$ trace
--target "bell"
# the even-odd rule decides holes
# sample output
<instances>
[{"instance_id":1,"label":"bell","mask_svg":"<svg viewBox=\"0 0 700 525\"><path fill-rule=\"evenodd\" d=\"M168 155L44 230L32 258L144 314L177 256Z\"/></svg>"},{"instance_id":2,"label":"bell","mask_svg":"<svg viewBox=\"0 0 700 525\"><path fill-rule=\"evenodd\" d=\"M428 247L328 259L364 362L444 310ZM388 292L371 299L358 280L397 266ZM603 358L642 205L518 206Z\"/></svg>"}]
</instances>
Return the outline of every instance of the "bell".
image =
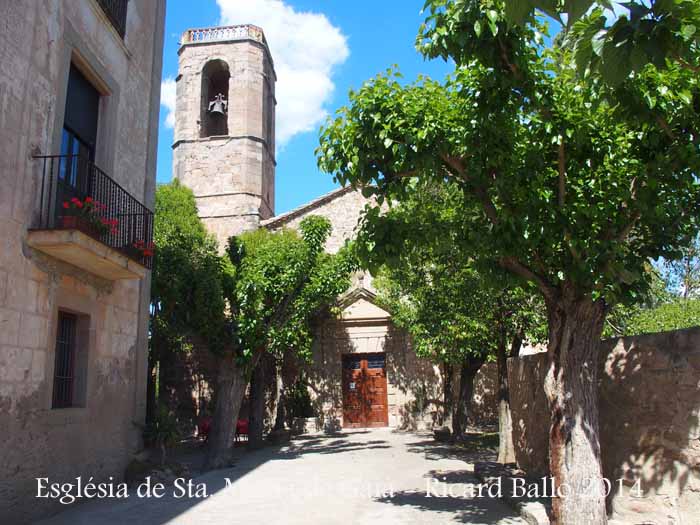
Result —
<instances>
[{"instance_id":1,"label":"bell","mask_svg":"<svg viewBox=\"0 0 700 525\"><path fill-rule=\"evenodd\" d=\"M225 115L227 111L227 102L224 98L222 93L218 93L212 101L209 102L208 108L208 112L213 115Z\"/></svg>"}]
</instances>

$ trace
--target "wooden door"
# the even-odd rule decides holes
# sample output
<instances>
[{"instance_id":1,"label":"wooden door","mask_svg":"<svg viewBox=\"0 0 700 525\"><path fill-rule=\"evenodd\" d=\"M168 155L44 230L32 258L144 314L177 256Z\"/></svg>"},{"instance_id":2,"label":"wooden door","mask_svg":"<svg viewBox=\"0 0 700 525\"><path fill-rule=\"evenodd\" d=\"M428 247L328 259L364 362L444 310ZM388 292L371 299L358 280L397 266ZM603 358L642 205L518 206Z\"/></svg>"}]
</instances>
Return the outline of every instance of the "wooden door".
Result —
<instances>
[{"instance_id":1,"label":"wooden door","mask_svg":"<svg viewBox=\"0 0 700 525\"><path fill-rule=\"evenodd\" d=\"M376 427L388 426L388 410L385 354L350 354L343 357L343 426L347 428Z\"/></svg>"}]
</instances>

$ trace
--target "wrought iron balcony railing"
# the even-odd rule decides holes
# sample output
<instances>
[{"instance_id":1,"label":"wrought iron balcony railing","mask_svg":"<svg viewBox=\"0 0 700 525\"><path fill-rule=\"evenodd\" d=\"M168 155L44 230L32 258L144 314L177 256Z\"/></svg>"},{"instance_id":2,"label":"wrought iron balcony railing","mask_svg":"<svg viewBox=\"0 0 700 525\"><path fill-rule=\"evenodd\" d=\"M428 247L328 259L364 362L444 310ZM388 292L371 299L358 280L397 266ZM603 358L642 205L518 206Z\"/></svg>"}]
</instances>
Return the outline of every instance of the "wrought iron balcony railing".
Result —
<instances>
[{"instance_id":1,"label":"wrought iron balcony railing","mask_svg":"<svg viewBox=\"0 0 700 525\"><path fill-rule=\"evenodd\" d=\"M41 209L38 228L42 230L78 230L84 233L146 267L151 269L154 252L153 239L154 214L88 159L75 155L36 156L43 164L43 176L41 184Z\"/></svg>"},{"instance_id":2,"label":"wrought iron balcony railing","mask_svg":"<svg viewBox=\"0 0 700 525\"><path fill-rule=\"evenodd\" d=\"M124 38L126 27L126 23L128 3L129 0L96 0L114 27L122 38Z\"/></svg>"}]
</instances>

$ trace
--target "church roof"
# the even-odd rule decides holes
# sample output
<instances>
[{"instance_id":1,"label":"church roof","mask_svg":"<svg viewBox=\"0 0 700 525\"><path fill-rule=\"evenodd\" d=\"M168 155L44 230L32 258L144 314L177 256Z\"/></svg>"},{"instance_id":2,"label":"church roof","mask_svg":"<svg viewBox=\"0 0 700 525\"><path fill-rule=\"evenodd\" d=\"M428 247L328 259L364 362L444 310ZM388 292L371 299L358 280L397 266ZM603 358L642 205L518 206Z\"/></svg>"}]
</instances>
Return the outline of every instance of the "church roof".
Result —
<instances>
[{"instance_id":1,"label":"church roof","mask_svg":"<svg viewBox=\"0 0 700 525\"><path fill-rule=\"evenodd\" d=\"M309 202L283 214L277 215L268 219L261 221L261 226L270 229L274 229L282 226L288 222L300 216L304 215L325 204L350 192L356 190L350 186L346 186L331 191Z\"/></svg>"}]
</instances>

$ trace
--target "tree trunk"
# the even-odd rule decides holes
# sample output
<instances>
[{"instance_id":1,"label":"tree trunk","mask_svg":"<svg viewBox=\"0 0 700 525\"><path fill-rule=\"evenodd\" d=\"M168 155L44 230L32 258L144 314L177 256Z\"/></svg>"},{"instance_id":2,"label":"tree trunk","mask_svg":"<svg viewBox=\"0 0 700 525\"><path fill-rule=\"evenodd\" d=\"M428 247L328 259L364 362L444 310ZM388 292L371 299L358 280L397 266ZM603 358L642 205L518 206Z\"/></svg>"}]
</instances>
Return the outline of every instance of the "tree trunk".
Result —
<instances>
[{"instance_id":1,"label":"tree trunk","mask_svg":"<svg viewBox=\"0 0 700 525\"><path fill-rule=\"evenodd\" d=\"M504 464L514 463L516 462L512 428L512 418L510 406L509 391L509 385L505 339L497 347L498 390L499 430L499 448L497 462ZM521 334L516 334L513 339L511 346L510 357L517 357L522 341Z\"/></svg>"},{"instance_id":2,"label":"tree trunk","mask_svg":"<svg viewBox=\"0 0 700 525\"><path fill-rule=\"evenodd\" d=\"M550 471L558 497L552 499L553 523L568 525L605 524L607 519L603 486L599 437L598 397L597 390L598 352L605 314L605 303L587 298L573 300L564 298L547 304L549 330L548 367L544 388L549 403L551 419L549 442L549 457Z\"/></svg>"},{"instance_id":3,"label":"tree trunk","mask_svg":"<svg viewBox=\"0 0 700 525\"><path fill-rule=\"evenodd\" d=\"M250 401L248 445L251 448L260 448L263 443L263 436L265 413L265 395L266 377L265 368L266 364L263 359L260 359L253 371L250 384Z\"/></svg>"},{"instance_id":4,"label":"tree trunk","mask_svg":"<svg viewBox=\"0 0 700 525\"><path fill-rule=\"evenodd\" d=\"M468 418L470 411L473 394L475 377L484 362L484 358L478 357L467 357L461 365L460 375L459 396L453 418L453 437L460 438L465 431L468 423Z\"/></svg>"},{"instance_id":5,"label":"tree trunk","mask_svg":"<svg viewBox=\"0 0 700 525\"><path fill-rule=\"evenodd\" d=\"M147 386L146 413L146 426L151 425L155 419L157 403L158 381L158 356L160 349L160 343L159 332L156 328L157 325L156 320L159 310L156 305L151 316L149 324L151 327L151 335L148 347L148 363Z\"/></svg>"},{"instance_id":6,"label":"tree trunk","mask_svg":"<svg viewBox=\"0 0 700 525\"><path fill-rule=\"evenodd\" d=\"M450 425L453 412L453 382L454 370L452 365L448 363L443 363L443 374L444 378L443 383L443 411L441 421L441 425L446 426Z\"/></svg>"},{"instance_id":7,"label":"tree trunk","mask_svg":"<svg viewBox=\"0 0 700 525\"><path fill-rule=\"evenodd\" d=\"M208 440L208 448L206 462L206 468L213 469L228 466L230 459L230 450L235 434L235 430L242 401L248 383L248 379L244 369L237 364L234 356L228 354L219 360L219 374L217 379L216 396L216 404ZM260 356L260 351L253 356L251 366L255 366Z\"/></svg>"},{"instance_id":8,"label":"tree trunk","mask_svg":"<svg viewBox=\"0 0 700 525\"><path fill-rule=\"evenodd\" d=\"M146 415L146 424L149 425L153 423L156 414L157 398L157 363L154 357L154 350L149 348L148 359L147 386Z\"/></svg>"},{"instance_id":9,"label":"tree trunk","mask_svg":"<svg viewBox=\"0 0 700 525\"><path fill-rule=\"evenodd\" d=\"M285 397L283 373L283 366L281 360L278 360L276 368L276 392L275 415L275 421L273 429L275 431L283 431L285 428L285 417L286 419L285 407L286 401Z\"/></svg>"}]
</instances>

